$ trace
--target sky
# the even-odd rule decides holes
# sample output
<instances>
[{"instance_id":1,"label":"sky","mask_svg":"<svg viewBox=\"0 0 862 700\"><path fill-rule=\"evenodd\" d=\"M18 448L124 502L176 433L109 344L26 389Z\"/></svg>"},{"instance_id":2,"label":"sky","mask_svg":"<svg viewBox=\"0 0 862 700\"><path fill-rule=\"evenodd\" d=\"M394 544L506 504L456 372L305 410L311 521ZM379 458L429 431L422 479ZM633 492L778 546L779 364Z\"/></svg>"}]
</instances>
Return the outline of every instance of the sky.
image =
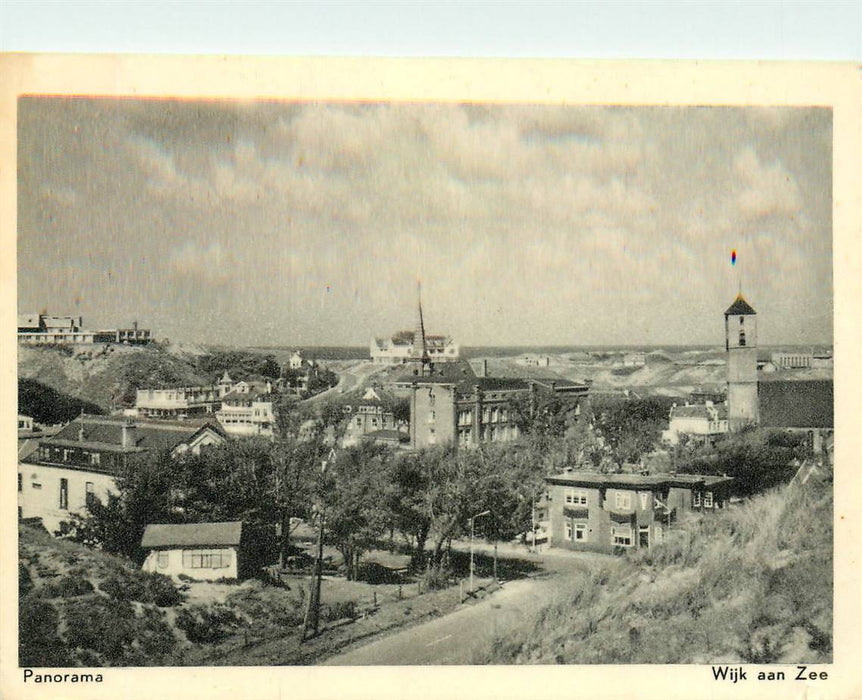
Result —
<instances>
[{"instance_id":1,"label":"sky","mask_svg":"<svg viewBox=\"0 0 862 700\"><path fill-rule=\"evenodd\" d=\"M451 335L463 345L602 345L723 344L723 313L741 289L758 314L760 344L832 343L832 115L824 108L614 107L548 105L160 100L23 96L19 101L18 311L83 316L85 328L124 327L134 320L170 341L243 345L359 345L414 325L419 281L427 332Z\"/></svg>"}]
</instances>

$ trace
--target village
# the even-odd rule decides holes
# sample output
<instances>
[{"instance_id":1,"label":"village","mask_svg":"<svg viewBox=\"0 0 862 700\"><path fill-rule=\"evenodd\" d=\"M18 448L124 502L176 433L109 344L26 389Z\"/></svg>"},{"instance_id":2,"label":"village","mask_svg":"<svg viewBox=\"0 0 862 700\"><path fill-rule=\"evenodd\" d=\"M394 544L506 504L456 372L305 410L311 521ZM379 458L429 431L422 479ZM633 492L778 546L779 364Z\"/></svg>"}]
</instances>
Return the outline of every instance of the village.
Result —
<instances>
[{"instance_id":1,"label":"village","mask_svg":"<svg viewBox=\"0 0 862 700\"><path fill-rule=\"evenodd\" d=\"M297 347L275 355L228 353L198 358L197 374L209 380L195 385L141 377L98 413L71 402L60 423L18 413L18 513L23 548L20 576L29 589L57 590L72 614L97 587L113 601L112 585L142 590L117 598L147 603L173 622L155 625L162 641L145 646L130 617L123 642L59 640L21 646L24 665L160 663L167 659L199 664L306 663L343 659L343 663L408 663L403 645L392 653L363 642L427 620L483 606L532 581L544 570L559 585L572 584L606 562L655 556L709 519L787 484L832 481L833 429L832 348L763 352L758 346L758 314L740 293L723 313L724 348L679 352L675 359L655 350L466 357L453 337L426 333L421 300L411 330L371 339L367 360L322 360ZM18 340L23 352L91 358L110 353L163 351L148 329L85 330L82 319L41 314L19 316ZM100 581L83 576L82 565L48 565L50 559L87 560L79 551L56 549L51 540L64 547L89 547L99 554ZM477 639L469 637L448 656L416 656L415 663L474 662ZM671 386L638 378L672 364L689 378ZM751 654L767 654L773 641L750 641ZM823 633L806 626L811 644Z\"/></svg>"}]
</instances>

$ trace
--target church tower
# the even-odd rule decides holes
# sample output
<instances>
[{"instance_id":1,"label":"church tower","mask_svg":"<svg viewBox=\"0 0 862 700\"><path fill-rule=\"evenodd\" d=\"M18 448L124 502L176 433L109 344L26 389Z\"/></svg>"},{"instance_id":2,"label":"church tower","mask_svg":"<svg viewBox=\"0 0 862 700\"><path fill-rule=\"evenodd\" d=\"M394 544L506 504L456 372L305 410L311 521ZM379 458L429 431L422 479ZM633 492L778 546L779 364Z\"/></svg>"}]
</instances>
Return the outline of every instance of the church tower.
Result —
<instances>
[{"instance_id":1,"label":"church tower","mask_svg":"<svg viewBox=\"0 0 862 700\"><path fill-rule=\"evenodd\" d=\"M414 331L411 361L421 363L417 373L421 376L427 375L429 361L421 302L421 287L418 287L418 311L415 331Z\"/></svg>"},{"instance_id":2,"label":"church tower","mask_svg":"<svg viewBox=\"0 0 862 700\"><path fill-rule=\"evenodd\" d=\"M757 369L757 326L756 313L740 293L732 304L724 313L727 360L728 410L729 430L736 431L749 424L757 424L759 419Z\"/></svg>"}]
</instances>

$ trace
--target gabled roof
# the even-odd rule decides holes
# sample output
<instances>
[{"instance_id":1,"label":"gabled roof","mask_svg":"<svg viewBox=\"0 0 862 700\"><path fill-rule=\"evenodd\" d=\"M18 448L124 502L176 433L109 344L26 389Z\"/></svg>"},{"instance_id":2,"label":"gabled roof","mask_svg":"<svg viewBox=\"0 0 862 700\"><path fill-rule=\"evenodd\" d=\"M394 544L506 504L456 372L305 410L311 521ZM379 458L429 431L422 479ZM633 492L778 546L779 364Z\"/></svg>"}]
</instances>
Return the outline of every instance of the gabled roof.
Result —
<instances>
[{"instance_id":1,"label":"gabled roof","mask_svg":"<svg viewBox=\"0 0 862 700\"><path fill-rule=\"evenodd\" d=\"M206 546L236 546L240 544L242 531L242 521L232 521L230 522L182 524L151 524L146 526L141 543L141 548L185 547Z\"/></svg>"},{"instance_id":2,"label":"gabled roof","mask_svg":"<svg viewBox=\"0 0 862 700\"><path fill-rule=\"evenodd\" d=\"M779 428L834 428L834 392L832 380L777 380L758 382L758 392L760 419L761 426Z\"/></svg>"},{"instance_id":3,"label":"gabled roof","mask_svg":"<svg viewBox=\"0 0 862 700\"><path fill-rule=\"evenodd\" d=\"M151 450L155 451L172 450L181 444L190 442L202 430L210 429L223 436L226 435L215 419L209 420L163 421L159 420L145 421L137 418L133 423L134 446L130 448L136 451ZM127 420L124 416L104 416L84 415L76 418L59 431L55 436L44 439L42 443L48 445L55 443L59 445L78 444L86 444L88 448L115 452L122 444L122 429ZM83 441L81 434L83 420Z\"/></svg>"},{"instance_id":4,"label":"gabled roof","mask_svg":"<svg viewBox=\"0 0 862 700\"><path fill-rule=\"evenodd\" d=\"M578 486L590 488L616 488L631 489L670 486L683 486L687 487L702 486L714 487L718 485L729 484L733 479L729 477L709 475L688 474L684 473L646 475L642 474L620 473L607 474L603 473L574 471L543 478L547 483L559 485Z\"/></svg>"},{"instance_id":5,"label":"gabled roof","mask_svg":"<svg viewBox=\"0 0 862 700\"><path fill-rule=\"evenodd\" d=\"M756 312L744 298L740 292L736 298L732 305L724 312L724 316L735 315L756 315Z\"/></svg>"},{"instance_id":6,"label":"gabled roof","mask_svg":"<svg viewBox=\"0 0 862 700\"><path fill-rule=\"evenodd\" d=\"M672 407L670 414L670 418L701 418L707 420L727 420L727 407L723 405L718 405L708 406L704 404L694 404L696 405L676 406Z\"/></svg>"}]
</instances>

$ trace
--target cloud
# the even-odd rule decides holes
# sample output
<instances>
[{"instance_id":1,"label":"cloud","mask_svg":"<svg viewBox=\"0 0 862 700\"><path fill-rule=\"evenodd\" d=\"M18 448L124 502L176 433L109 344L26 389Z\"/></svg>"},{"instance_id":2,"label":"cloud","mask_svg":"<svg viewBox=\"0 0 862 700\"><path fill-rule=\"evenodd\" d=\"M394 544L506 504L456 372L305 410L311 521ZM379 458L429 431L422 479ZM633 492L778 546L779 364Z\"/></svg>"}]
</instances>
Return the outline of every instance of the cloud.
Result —
<instances>
[{"instance_id":1,"label":"cloud","mask_svg":"<svg viewBox=\"0 0 862 700\"><path fill-rule=\"evenodd\" d=\"M801 210L802 201L799 189L792 175L777 161L767 165L762 164L753 148L747 147L737 155L734 161L734 170L743 188L737 197L737 204L740 212L747 220L757 220L777 216L795 215Z\"/></svg>"},{"instance_id":2,"label":"cloud","mask_svg":"<svg viewBox=\"0 0 862 700\"><path fill-rule=\"evenodd\" d=\"M219 242L211 242L207 247L201 247L194 241L188 240L170 253L168 264L170 270L177 277L190 279L216 285L225 283L234 276L234 268L231 255L225 251Z\"/></svg>"}]
</instances>

